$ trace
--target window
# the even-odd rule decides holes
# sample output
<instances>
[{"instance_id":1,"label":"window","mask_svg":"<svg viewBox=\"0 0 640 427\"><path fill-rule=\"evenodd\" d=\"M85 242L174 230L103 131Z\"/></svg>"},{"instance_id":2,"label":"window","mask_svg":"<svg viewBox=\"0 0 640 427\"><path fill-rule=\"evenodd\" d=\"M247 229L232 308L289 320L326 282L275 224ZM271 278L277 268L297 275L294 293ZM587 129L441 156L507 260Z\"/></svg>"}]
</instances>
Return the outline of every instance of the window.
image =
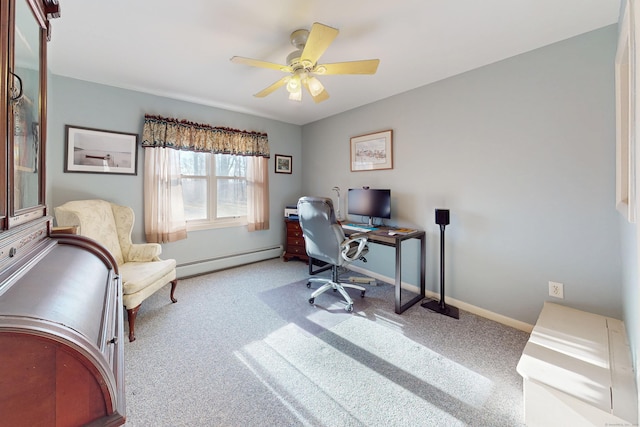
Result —
<instances>
[{"instance_id":1,"label":"window","mask_svg":"<svg viewBox=\"0 0 640 427\"><path fill-rule=\"evenodd\" d=\"M188 230L247 225L247 158L243 156L194 152L190 151L180 151L181 181L182 185L185 214Z\"/></svg>"}]
</instances>

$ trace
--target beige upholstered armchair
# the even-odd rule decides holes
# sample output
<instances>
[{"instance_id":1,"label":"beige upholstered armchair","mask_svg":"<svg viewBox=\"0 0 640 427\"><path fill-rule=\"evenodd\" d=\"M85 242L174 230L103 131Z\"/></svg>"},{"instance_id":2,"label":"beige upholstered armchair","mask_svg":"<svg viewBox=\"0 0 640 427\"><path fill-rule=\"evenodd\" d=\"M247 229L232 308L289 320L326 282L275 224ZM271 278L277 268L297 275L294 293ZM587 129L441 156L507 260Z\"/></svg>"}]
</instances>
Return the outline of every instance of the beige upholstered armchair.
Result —
<instances>
[{"instance_id":1,"label":"beige upholstered armchair","mask_svg":"<svg viewBox=\"0 0 640 427\"><path fill-rule=\"evenodd\" d=\"M129 207L121 206L102 200L81 200L68 202L54 209L56 220L58 226L78 226L78 234L95 240L107 248L116 260L123 286L123 303L128 313L129 331L129 341L135 341L135 319L142 302L159 289L171 282L170 300L175 303L174 293L177 283L175 267L176 263L174 259L160 260L161 246L156 243L132 244L131 235L135 218L133 210Z\"/></svg>"}]
</instances>

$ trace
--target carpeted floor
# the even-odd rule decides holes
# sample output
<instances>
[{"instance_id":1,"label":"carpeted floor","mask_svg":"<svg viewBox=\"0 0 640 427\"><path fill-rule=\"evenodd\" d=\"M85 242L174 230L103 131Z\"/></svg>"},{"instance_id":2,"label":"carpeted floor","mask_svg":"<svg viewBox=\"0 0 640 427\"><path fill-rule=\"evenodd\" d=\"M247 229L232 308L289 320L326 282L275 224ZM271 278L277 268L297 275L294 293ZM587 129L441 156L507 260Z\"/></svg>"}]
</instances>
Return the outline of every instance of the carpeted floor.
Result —
<instances>
[{"instance_id":1,"label":"carpeted floor","mask_svg":"<svg viewBox=\"0 0 640 427\"><path fill-rule=\"evenodd\" d=\"M515 368L529 335L525 333L465 312L457 320L428 311L417 304L400 315L394 313L393 287L389 285L368 286L365 298L360 298L359 291L349 291L354 301L354 313L346 313L339 293L328 292L318 297L314 307L307 302L312 289L306 287L307 267L305 263L275 259L179 281L176 293L179 303L170 304L168 286L144 302L138 316L136 331L137 341L125 345L127 426L515 426L522 425L522 381Z\"/></svg>"}]
</instances>

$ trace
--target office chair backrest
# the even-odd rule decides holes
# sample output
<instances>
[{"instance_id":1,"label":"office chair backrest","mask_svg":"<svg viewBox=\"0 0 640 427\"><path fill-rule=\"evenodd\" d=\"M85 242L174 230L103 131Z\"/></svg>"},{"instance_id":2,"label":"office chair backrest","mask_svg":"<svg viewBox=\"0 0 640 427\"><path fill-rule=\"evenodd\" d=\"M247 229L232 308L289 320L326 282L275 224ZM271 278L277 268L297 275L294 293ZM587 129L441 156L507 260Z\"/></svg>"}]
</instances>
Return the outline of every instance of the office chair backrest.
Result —
<instances>
[{"instance_id":1,"label":"office chair backrest","mask_svg":"<svg viewBox=\"0 0 640 427\"><path fill-rule=\"evenodd\" d=\"M300 225L304 236L306 249L308 256L321 261L336 265L342 265L344 261L340 254L341 250L340 244L346 239L342 227L337 223L331 198L306 196L299 199L298 204L298 213Z\"/></svg>"}]
</instances>

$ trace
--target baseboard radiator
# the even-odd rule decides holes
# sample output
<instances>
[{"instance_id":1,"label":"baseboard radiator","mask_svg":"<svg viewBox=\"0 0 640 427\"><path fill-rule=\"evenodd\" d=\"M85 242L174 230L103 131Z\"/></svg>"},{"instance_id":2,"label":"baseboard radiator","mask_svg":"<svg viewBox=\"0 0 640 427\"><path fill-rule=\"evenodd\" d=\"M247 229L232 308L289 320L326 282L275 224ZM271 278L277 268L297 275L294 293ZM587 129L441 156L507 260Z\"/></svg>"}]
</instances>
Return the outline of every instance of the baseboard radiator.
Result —
<instances>
[{"instance_id":1,"label":"baseboard radiator","mask_svg":"<svg viewBox=\"0 0 640 427\"><path fill-rule=\"evenodd\" d=\"M225 255L219 257L178 264L176 270L178 278L185 278L204 274L215 271L234 267L264 260L280 257L283 252L283 245L273 246L274 247L263 248L245 252Z\"/></svg>"}]
</instances>

